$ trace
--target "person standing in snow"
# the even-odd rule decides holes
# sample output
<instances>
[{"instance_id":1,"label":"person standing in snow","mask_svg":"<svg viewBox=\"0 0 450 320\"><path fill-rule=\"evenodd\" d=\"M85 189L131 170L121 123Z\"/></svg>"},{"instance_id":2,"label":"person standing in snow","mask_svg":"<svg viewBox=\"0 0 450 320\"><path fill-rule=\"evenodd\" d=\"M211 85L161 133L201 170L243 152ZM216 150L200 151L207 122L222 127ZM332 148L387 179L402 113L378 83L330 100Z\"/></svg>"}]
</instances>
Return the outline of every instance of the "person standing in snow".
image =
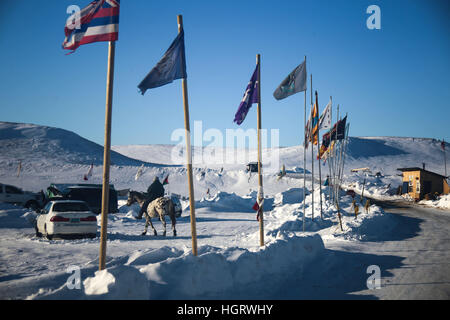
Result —
<instances>
[{"instance_id":1,"label":"person standing in snow","mask_svg":"<svg viewBox=\"0 0 450 320\"><path fill-rule=\"evenodd\" d=\"M159 181L159 178L155 176L152 184L148 187L147 192L147 199L144 203L138 215L137 219L141 219L149 204L153 201L158 198L163 197L165 192L163 184Z\"/></svg>"}]
</instances>

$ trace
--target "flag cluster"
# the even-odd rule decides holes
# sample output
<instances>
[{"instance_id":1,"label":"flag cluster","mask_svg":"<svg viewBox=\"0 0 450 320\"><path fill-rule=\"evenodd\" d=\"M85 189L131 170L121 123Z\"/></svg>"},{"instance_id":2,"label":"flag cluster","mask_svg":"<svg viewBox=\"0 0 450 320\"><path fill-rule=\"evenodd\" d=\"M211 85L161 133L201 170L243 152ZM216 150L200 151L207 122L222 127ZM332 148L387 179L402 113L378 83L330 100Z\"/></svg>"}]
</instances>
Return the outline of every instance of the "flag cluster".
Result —
<instances>
[{"instance_id":1,"label":"flag cluster","mask_svg":"<svg viewBox=\"0 0 450 320\"><path fill-rule=\"evenodd\" d=\"M120 0L97 0L92 2L86 7L74 14L67 20L64 32L65 32L65 39L63 43L63 49L69 50L73 50L72 53L81 45L95 42L108 41L114 41L118 40L119 13L120 5Z\"/></svg>"},{"instance_id":2,"label":"flag cluster","mask_svg":"<svg viewBox=\"0 0 450 320\"><path fill-rule=\"evenodd\" d=\"M324 134L322 138L322 143L321 147L319 151L318 158L323 159L327 156L326 155L332 151L334 146L335 141L341 140L345 139L346 133L346 129L347 125L346 124L347 116L346 116L341 120L340 120L334 125L332 129Z\"/></svg>"}]
</instances>

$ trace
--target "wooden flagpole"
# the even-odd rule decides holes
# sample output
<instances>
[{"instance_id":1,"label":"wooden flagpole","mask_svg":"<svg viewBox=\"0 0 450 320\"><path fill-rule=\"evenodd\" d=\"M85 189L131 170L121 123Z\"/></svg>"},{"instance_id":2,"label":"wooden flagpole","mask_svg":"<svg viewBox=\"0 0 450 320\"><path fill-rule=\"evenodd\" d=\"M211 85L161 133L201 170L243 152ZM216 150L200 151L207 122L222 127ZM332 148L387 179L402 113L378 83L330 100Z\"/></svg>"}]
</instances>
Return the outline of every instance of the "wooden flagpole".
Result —
<instances>
[{"instance_id":1,"label":"wooden flagpole","mask_svg":"<svg viewBox=\"0 0 450 320\"><path fill-rule=\"evenodd\" d=\"M304 173L303 176L304 180L303 197L303 232L305 232L305 215L306 199L305 201L306 195L306 115L307 117L306 110L306 100L307 90L305 90L304 93L304 154L303 169ZM306 66L306 54L305 56L305 68Z\"/></svg>"},{"instance_id":2,"label":"wooden flagpole","mask_svg":"<svg viewBox=\"0 0 450 320\"><path fill-rule=\"evenodd\" d=\"M105 269L106 257L107 226L109 206L109 193L110 159L111 137L111 126L112 110L113 88L114 70L115 54L115 41L109 41L108 58L107 80L106 101L105 124L104 154L103 165L103 176L102 199L101 224L100 244L99 265L99 270Z\"/></svg>"},{"instance_id":3,"label":"wooden flagpole","mask_svg":"<svg viewBox=\"0 0 450 320\"><path fill-rule=\"evenodd\" d=\"M264 198L263 190L262 167L261 137L261 92L260 79L261 81L260 74L260 65L261 59L260 54L256 54L256 62L258 67L257 76L258 103L257 104L257 123L258 145L258 182L259 186L258 191L258 204L262 204ZM264 246L264 228L263 209L262 205L259 208L259 215L258 213L259 221L260 246Z\"/></svg>"},{"instance_id":4,"label":"wooden flagpole","mask_svg":"<svg viewBox=\"0 0 450 320\"><path fill-rule=\"evenodd\" d=\"M192 251L194 256L198 256L197 247L196 219L195 214L195 202L193 181L192 164L192 157L191 142L190 131L189 108L188 100L187 79L183 77L182 82L183 101L184 109L185 134L186 138L187 170L189 190L190 214L191 231L192 243ZM182 15L177 15L178 29L179 34L183 29L183 20ZM183 57L182 61L185 61L185 57Z\"/></svg>"}]
</instances>

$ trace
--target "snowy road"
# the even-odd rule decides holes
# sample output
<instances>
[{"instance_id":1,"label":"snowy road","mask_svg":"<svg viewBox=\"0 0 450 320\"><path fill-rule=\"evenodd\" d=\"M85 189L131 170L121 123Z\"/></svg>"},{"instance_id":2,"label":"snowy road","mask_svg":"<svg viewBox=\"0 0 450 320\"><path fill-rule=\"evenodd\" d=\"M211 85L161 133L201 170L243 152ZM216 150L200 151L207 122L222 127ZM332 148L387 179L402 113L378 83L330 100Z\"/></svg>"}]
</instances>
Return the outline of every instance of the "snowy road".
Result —
<instances>
[{"instance_id":1,"label":"snowy road","mask_svg":"<svg viewBox=\"0 0 450 320\"><path fill-rule=\"evenodd\" d=\"M294 278L289 280L291 290L278 293L281 299L423 299L450 299L450 212L441 210L391 203L384 203L383 207L386 212L394 215L398 223L392 230L381 235L373 234L365 241L324 241L327 249L327 258L314 263L317 269L308 271L305 277ZM369 290L367 286L367 280L374 272L368 273L366 268L372 265L379 266L381 273L381 288Z\"/></svg>"}]
</instances>

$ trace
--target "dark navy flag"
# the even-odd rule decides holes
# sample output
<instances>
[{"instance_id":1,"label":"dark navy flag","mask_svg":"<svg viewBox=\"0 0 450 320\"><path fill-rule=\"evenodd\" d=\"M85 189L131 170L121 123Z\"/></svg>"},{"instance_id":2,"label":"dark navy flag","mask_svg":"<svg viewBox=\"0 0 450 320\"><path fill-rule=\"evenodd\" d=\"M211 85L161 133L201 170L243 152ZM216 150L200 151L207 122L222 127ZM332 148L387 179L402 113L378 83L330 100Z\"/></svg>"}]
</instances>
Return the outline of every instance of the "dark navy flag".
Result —
<instances>
[{"instance_id":1,"label":"dark navy flag","mask_svg":"<svg viewBox=\"0 0 450 320\"><path fill-rule=\"evenodd\" d=\"M236 122L239 126L243 122L247 114L253 103L258 103L258 83L259 81L258 76L258 72L259 64L258 64L253 74L247 87L242 100L240 104L237 112L235 116L234 122Z\"/></svg>"},{"instance_id":2,"label":"dark navy flag","mask_svg":"<svg viewBox=\"0 0 450 320\"><path fill-rule=\"evenodd\" d=\"M306 67L306 61L295 68L288 76L279 86L272 95L278 100L281 100L289 96L299 92L306 91L307 78Z\"/></svg>"},{"instance_id":3,"label":"dark navy flag","mask_svg":"<svg viewBox=\"0 0 450 320\"><path fill-rule=\"evenodd\" d=\"M147 89L159 87L170 83L177 79L187 78L185 57L184 34L184 30L181 31L171 45L162 58L138 86L143 96Z\"/></svg>"},{"instance_id":4,"label":"dark navy flag","mask_svg":"<svg viewBox=\"0 0 450 320\"><path fill-rule=\"evenodd\" d=\"M323 135L323 140L322 144L325 145L325 144L329 144L330 141L337 140L341 140L345 139L346 133L345 134L346 128L346 124L347 116L345 116L345 117L337 122L330 131Z\"/></svg>"}]
</instances>

